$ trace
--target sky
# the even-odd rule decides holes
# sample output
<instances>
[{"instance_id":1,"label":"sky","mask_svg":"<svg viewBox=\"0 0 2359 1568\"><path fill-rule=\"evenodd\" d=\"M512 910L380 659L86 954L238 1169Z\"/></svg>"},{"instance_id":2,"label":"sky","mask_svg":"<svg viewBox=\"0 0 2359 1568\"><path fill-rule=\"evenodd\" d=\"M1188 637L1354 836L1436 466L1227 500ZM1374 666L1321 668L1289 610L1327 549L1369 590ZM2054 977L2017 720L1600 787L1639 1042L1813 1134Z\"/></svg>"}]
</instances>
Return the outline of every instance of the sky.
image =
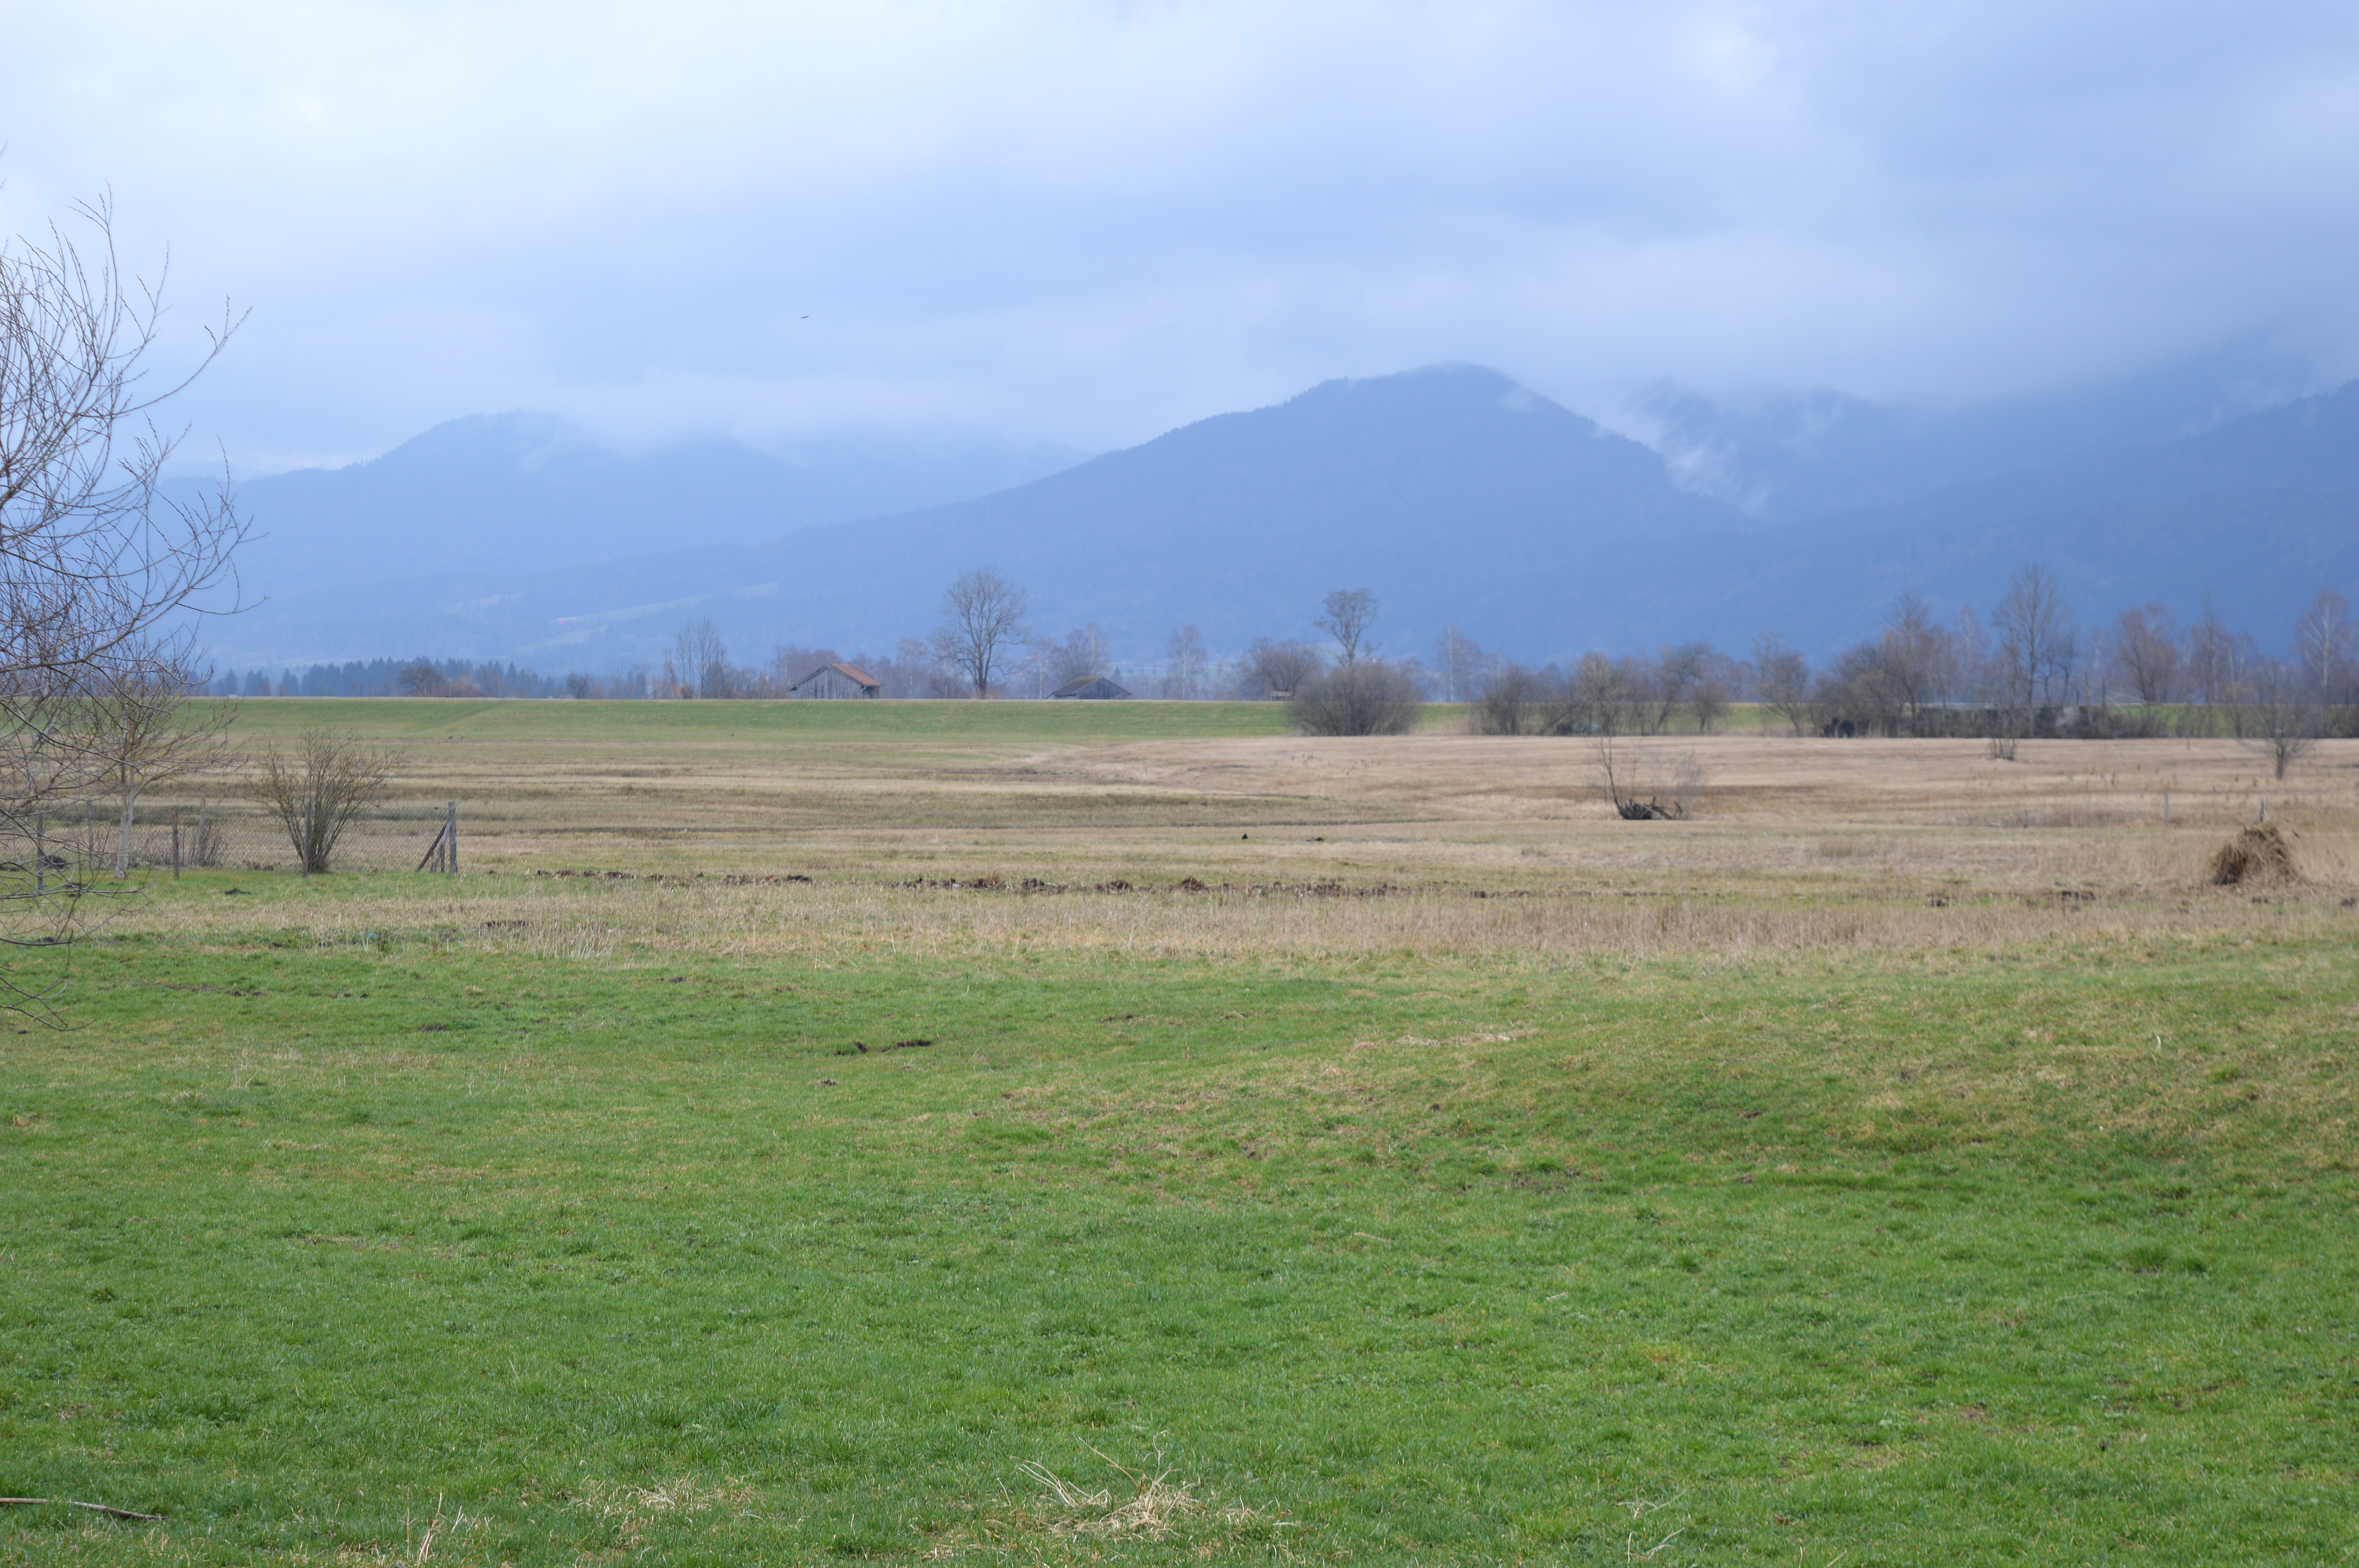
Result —
<instances>
[{"instance_id":1,"label":"sky","mask_svg":"<svg viewBox=\"0 0 2359 1568\"><path fill-rule=\"evenodd\" d=\"M250 315L182 413L253 471L369 457L445 418L521 407L558 411L627 445L719 431L772 446L813 435L962 431L1103 450L1219 411L1271 404L1321 380L1457 360L1490 364L1578 408L1658 378L1714 391L1793 385L1964 401L2082 385L2243 340L2298 356L2324 385L2359 373L2359 5L2105 0L1598 4L880 0L874 4L16 4L0 119L0 230L36 236L110 192L125 265L148 276L169 253L170 355L187 356L225 298Z\"/></svg>"}]
</instances>

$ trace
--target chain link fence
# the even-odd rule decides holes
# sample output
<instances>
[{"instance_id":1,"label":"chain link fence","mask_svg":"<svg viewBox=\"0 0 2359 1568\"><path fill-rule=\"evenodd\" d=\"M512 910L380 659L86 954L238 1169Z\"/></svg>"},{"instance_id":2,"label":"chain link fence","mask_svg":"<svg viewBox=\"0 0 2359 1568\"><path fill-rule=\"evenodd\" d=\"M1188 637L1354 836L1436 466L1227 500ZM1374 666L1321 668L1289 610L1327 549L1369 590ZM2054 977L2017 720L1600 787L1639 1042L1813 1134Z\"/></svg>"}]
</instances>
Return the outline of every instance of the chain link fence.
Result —
<instances>
[{"instance_id":1,"label":"chain link fence","mask_svg":"<svg viewBox=\"0 0 2359 1568\"><path fill-rule=\"evenodd\" d=\"M293 833L273 814L251 798L139 804L126 832L120 802L96 799L71 804L40 816L32 826L38 838L38 867L73 881L82 872L219 870L299 871L303 867ZM351 817L337 836L327 866L332 871L423 871L457 870L457 805L447 801L391 801L372 806ZM33 845L23 844L13 860L34 864Z\"/></svg>"}]
</instances>

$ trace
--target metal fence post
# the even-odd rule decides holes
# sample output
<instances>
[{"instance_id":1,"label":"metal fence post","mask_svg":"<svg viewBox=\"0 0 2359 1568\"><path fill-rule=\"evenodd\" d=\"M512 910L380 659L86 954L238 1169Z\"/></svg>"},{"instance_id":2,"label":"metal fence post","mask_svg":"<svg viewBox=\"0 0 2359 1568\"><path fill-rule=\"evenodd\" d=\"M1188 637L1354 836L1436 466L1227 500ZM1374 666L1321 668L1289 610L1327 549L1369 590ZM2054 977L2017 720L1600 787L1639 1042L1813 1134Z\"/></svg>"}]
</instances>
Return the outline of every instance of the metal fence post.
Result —
<instances>
[{"instance_id":1,"label":"metal fence post","mask_svg":"<svg viewBox=\"0 0 2359 1568\"><path fill-rule=\"evenodd\" d=\"M446 871L453 875L458 871L458 849L456 811L455 801L448 802L446 823Z\"/></svg>"},{"instance_id":2,"label":"metal fence post","mask_svg":"<svg viewBox=\"0 0 2359 1568\"><path fill-rule=\"evenodd\" d=\"M179 880L181 861L181 846L179 815L179 807L174 806L172 814L171 830L172 847L172 875L174 880Z\"/></svg>"},{"instance_id":3,"label":"metal fence post","mask_svg":"<svg viewBox=\"0 0 2359 1568\"><path fill-rule=\"evenodd\" d=\"M45 833L45 814L37 814L35 838L36 892L38 898L45 891L46 856Z\"/></svg>"}]
</instances>

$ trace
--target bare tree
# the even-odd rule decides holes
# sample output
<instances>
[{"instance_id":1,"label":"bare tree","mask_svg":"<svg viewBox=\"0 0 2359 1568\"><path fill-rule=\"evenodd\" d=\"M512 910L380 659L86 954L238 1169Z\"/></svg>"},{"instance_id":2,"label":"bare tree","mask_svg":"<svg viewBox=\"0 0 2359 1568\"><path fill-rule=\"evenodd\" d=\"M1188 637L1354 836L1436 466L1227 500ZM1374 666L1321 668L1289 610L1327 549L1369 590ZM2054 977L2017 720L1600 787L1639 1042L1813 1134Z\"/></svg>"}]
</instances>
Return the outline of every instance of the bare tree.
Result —
<instances>
[{"instance_id":1,"label":"bare tree","mask_svg":"<svg viewBox=\"0 0 2359 1568\"><path fill-rule=\"evenodd\" d=\"M1728 686L1719 667L1722 661L1715 659L1703 672L1690 691L1689 701L1696 719L1700 733L1712 733L1725 717L1731 706Z\"/></svg>"},{"instance_id":2,"label":"bare tree","mask_svg":"<svg viewBox=\"0 0 2359 1568\"><path fill-rule=\"evenodd\" d=\"M47 873L38 837L44 813L68 796L87 796L117 780L124 752L105 699L123 691L189 691L196 686L194 612L234 609L234 553L247 534L226 478L190 501L166 495L162 475L187 435L158 428L158 411L217 358L239 323L227 309L189 373L160 386L147 380L164 307L162 281L151 287L124 275L114 248L112 203L103 200L78 210L91 234L87 250L53 225L46 241L0 240L0 829L36 847L0 870L0 945L71 941L81 890ZM0 1007L32 1008L40 993L0 976Z\"/></svg>"},{"instance_id":3,"label":"bare tree","mask_svg":"<svg viewBox=\"0 0 2359 1568\"><path fill-rule=\"evenodd\" d=\"M995 567L966 570L946 589L943 601L944 621L934 634L932 646L940 658L957 671L978 699L987 697L995 676L1001 674L1004 662L1027 635L1027 600L1024 589L1001 575Z\"/></svg>"},{"instance_id":4,"label":"bare tree","mask_svg":"<svg viewBox=\"0 0 2359 1568\"><path fill-rule=\"evenodd\" d=\"M1795 735L1800 737L1810 716L1810 676L1807 660L1777 633L1765 633L1755 640L1756 689L1763 705L1787 720Z\"/></svg>"},{"instance_id":5,"label":"bare tree","mask_svg":"<svg viewBox=\"0 0 2359 1568\"><path fill-rule=\"evenodd\" d=\"M185 688L135 662L131 668L113 674L92 695L92 727L96 746L107 755L109 781L122 808L114 870L118 880L127 875L137 800L145 789L217 766L225 755L221 738L233 715L223 704L191 704Z\"/></svg>"},{"instance_id":6,"label":"bare tree","mask_svg":"<svg viewBox=\"0 0 2359 1568\"><path fill-rule=\"evenodd\" d=\"M2115 679L2142 704L2154 708L2177 699L2180 676L2180 638L2167 609L2157 603L2121 611L2113 629L2111 670Z\"/></svg>"},{"instance_id":7,"label":"bare tree","mask_svg":"<svg viewBox=\"0 0 2359 1568\"><path fill-rule=\"evenodd\" d=\"M1921 732L1920 709L1946 696L1940 687L1951 661L1946 631L1935 621L1930 607L1919 596L1908 592L1896 600L1888 612L1882 636L1884 665L1900 708L1902 719L1911 734Z\"/></svg>"},{"instance_id":8,"label":"bare tree","mask_svg":"<svg viewBox=\"0 0 2359 1568\"><path fill-rule=\"evenodd\" d=\"M2349 601L2343 595L2331 590L2321 591L2296 622L2295 647L2305 681L2322 702L2338 705L2347 700L2346 690L2359 673L2359 644L2355 644Z\"/></svg>"},{"instance_id":9,"label":"bare tree","mask_svg":"<svg viewBox=\"0 0 2359 1568\"><path fill-rule=\"evenodd\" d=\"M434 697L443 695L446 685L444 677L433 665L425 661L418 661L403 668L397 678L397 686L402 695L411 697Z\"/></svg>"},{"instance_id":10,"label":"bare tree","mask_svg":"<svg viewBox=\"0 0 2359 1568\"><path fill-rule=\"evenodd\" d=\"M1880 636L1843 650L1820 675L1813 695L1813 707L1825 714L1841 733L1847 725L1896 736L1901 732L1908 710L1905 690L1896 670L1897 660L1889 641Z\"/></svg>"},{"instance_id":11,"label":"bare tree","mask_svg":"<svg viewBox=\"0 0 2359 1568\"><path fill-rule=\"evenodd\" d=\"M1440 682L1444 700L1454 702L1475 700L1478 690L1487 687L1488 663L1482 649L1453 624L1445 626L1438 638L1435 649L1435 672Z\"/></svg>"},{"instance_id":12,"label":"bare tree","mask_svg":"<svg viewBox=\"0 0 2359 1568\"><path fill-rule=\"evenodd\" d=\"M683 627L664 656L663 679L670 696L684 698L724 699L733 693L727 647L710 619L703 619Z\"/></svg>"},{"instance_id":13,"label":"bare tree","mask_svg":"<svg viewBox=\"0 0 2359 1568\"><path fill-rule=\"evenodd\" d=\"M2310 697L2304 673L2273 659L2259 661L2247 670L2234 713L2235 732L2244 745L2271 759L2275 778L2282 780L2292 764L2310 753L2323 728L2323 711Z\"/></svg>"},{"instance_id":14,"label":"bare tree","mask_svg":"<svg viewBox=\"0 0 2359 1568\"><path fill-rule=\"evenodd\" d=\"M397 766L397 759L362 745L357 740L312 730L302 733L291 756L282 752L275 741L266 746L261 756L261 775L253 784L254 793L288 835L305 874L327 872L340 837L353 818L385 798Z\"/></svg>"},{"instance_id":15,"label":"bare tree","mask_svg":"<svg viewBox=\"0 0 2359 1568\"><path fill-rule=\"evenodd\" d=\"M2014 713L2019 732L2027 734L2037 709L2070 671L2077 650L2068 606L2053 572L2034 563L2017 572L1993 614L2005 703Z\"/></svg>"},{"instance_id":16,"label":"bare tree","mask_svg":"<svg viewBox=\"0 0 2359 1568\"><path fill-rule=\"evenodd\" d=\"M1165 689L1168 697L1182 699L1193 698L1201 693L1209 657L1201 632L1193 623L1182 625L1173 632L1167 644Z\"/></svg>"},{"instance_id":17,"label":"bare tree","mask_svg":"<svg viewBox=\"0 0 2359 1568\"><path fill-rule=\"evenodd\" d=\"M1364 654L1374 654L1375 645L1368 637L1378 612L1378 603L1369 589L1333 589L1325 596L1323 612L1313 623L1332 637L1340 650L1340 664L1347 669L1357 665Z\"/></svg>"},{"instance_id":18,"label":"bare tree","mask_svg":"<svg viewBox=\"0 0 2359 1568\"><path fill-rule=\"evenodd\" d=\"M1627 661L1618 665L1597 652L1583 654L1561 689L1559 709L1549 727L1562 733L1618 734L1634 729L1644 712L1631 684L1634 673Z\"/></svg>"},{"instance_id":19,"label":"bare tree","mask_svg":"<svg viewBox=\"0 0 2359 1568\"><path fill-rule=\"evenodd\" d=\"M2234 703L2239 692L2239 670L2244 662L2238 638L2221 619L2207 594L2201 619L2187 630L2183 667L2189 693L2202 705L2206 730L2215 729L2219 713Z\"/></svg>"},{"instance_id":20,"label":"bare tree","mask_svg":"<svg viewBox=\"0 0 2359 1568\"><path fill-rule=\"evenodd\" d=\"M1646 678L1650 708L1642 726L1648 733L1658 733L1668 729L1677 708L1691 702L1694 690L1712 654L1709 645L1699 642L1659 650Z\"/></svg>"},{"instance_id":21,"label":"bare tree","mask_svg":"<svg viewBox=\"0 0 2359 1568\"><path fill-rule=\"evenodd\" d=\"M1074 680L1091 678L1106 674L1109 668L1106 638L1094 622L1070 632L1062 643L1049 642L1042 644L1040 654L1049 685L1060 687Z\"/></svg>"},{"instance_id":22,"label":"bare tree","mask_svg":"<svg viewBox=\"0 0 2359 1568\"><path fill-rule=\"evenodd\" d=\"M1289 697L1321 668L1324 659L1320 651L1296 640L1256 639L1246 649L1243 663L1246 678L1259 687L1262 696L1281 700Z\"/></svg>"}]
</instances>

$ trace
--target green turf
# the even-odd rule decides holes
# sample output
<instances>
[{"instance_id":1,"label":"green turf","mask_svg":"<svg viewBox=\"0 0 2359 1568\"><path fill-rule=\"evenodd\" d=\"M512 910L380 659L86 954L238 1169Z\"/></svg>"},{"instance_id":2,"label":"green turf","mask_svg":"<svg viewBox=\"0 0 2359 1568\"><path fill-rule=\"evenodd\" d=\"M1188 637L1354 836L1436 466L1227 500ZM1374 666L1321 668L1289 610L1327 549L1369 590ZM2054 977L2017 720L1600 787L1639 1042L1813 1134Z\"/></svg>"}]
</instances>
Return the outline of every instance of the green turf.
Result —
<instances>
[{"instance_id":1,"label":"green turf","mask_svg":"<svg viewBox=\"0 0 2359 1568\"><path fill-rule=\"evenodd\" d=\"M1079 960L582 964L490 957L427 926L320 948L284 903L258 898L232 937L100 940L76 956L72 1033L8 1033L0 1051L0 1484L11 1494L104 1500L166 1512L152 1528L36 1509L0 1510L0 1562L406 1562L440 1508L433 1563L740 1563L972 1554L975 1560L1788 1563L2338 1563L2354 1558L2359 1412L2351 1045L2359 970L2348 940L2106 946L1874 961L1463 966L1404 956L1320 969ZM1190 1481L1222 1506L1164 1542L1062 1534L1023 1464L1128 1495L1100 1454ZM627 1493L683 1479L731 1501L664 1511ZM344 878L302 897L371 897ZM199 877L161 896L220 897Z\"/></svg>"},{"instance_id":2,"label":"green turf","mask_svg":"<svg viewBox=\"0 0 2359 1568\"><path fill-rule=\"evenodd\" d=\"M1245 702L718 701L578 701L565 699L326 698L252 698L232 701L236 736L291 736L312 727L382 739L456 738L486 741L685 741L758 742L805 740L1085 743L1285 734L1289 730L1283 704Z\"/></svg>"}]
</instances>

